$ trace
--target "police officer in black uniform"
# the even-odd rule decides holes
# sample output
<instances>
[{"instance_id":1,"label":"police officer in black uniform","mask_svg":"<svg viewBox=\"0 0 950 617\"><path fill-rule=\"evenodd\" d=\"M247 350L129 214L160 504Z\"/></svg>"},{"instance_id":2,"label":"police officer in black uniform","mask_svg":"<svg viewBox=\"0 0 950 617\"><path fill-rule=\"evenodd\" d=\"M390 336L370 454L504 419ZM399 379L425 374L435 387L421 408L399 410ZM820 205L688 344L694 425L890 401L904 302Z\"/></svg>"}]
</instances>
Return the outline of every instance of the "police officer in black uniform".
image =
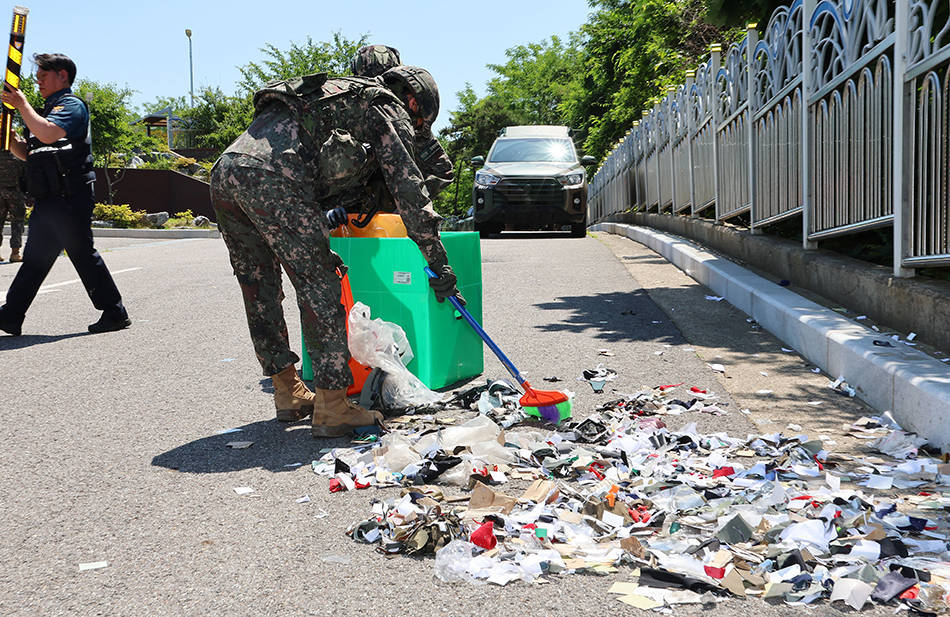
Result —
<instances>
[{"instance_id":1,"label":"police officer in black uniform","mask_svg":"<svg viewBox=\"0 0 950 617\"><path fill-rule=\"evenodd\" d=\"M102 312L101 318L87 328L94 333L113 331L128 327L131 322L109 271L94 246L91 226L94 175L88 107L70 89L76 74L75 62L63 54L36 54L33 58L37 67L36 80L45 102L43 110L38 114L19 90L3 92L1 100L14 106L20 113L29 132L26 142L18 137L11 145L12 154L27 161L27 189L36 202L29 223L29 231L22 264L7 293L6 304L0 308L0 330L19 336L25 313L59 254L65 249L95 307Z\"/></svg>"}]
</instances>

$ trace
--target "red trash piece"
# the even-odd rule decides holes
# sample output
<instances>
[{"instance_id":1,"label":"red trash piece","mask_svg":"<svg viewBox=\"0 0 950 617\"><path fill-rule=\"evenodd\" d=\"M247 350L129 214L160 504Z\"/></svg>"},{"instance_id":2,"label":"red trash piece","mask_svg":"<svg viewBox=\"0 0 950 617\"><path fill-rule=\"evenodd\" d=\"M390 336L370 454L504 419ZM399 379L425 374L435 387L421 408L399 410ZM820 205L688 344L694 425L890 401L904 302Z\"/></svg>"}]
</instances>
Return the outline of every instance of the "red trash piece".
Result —
<instances>
[{"instance_id":1,"label":"red trash piece","mask_svg":"<svg viewBox=\"0 0 950 617\"><path fill-rule=\"evenodd\" d=\"M469 541L477 546L487 550L493 549L497 545L497 540L493 532L493 523L489 521L483 524L470 535Z\"/></svg>"},{"instance_id":2,"label":"red trash piece","mask_svg":"<svg viewBox=\"0 0 950 617\"><path fill-rule=\"evenodd\" d=\"M704 565L704 570L706 574L712 578L717 579L722 579L725 574L725 568L720 568Z\"/></svg>"},{"instance_id":3,"label":"red trash piece","mask_svg":"<svg viewBox=\"0 0 950 617\"><path fill-rule=\"evenodd\" d=\"M734 468L730 466L731 467L724 467L714 470L712 478L727 477L735 474Z\"/></svg>"},{"instance_id":4,"label":"red trash piece","mask_svg":"<svg viewBox=\"0 0 950 617\"><path fill-rule=\"evenodd\" d=\"M329 482L329 490L331 493L343 491L344 487L338 478L331 478Z\"/></svg>"},{"instance_id":5,"label":"red trash piece","mask_svg":"<svg viewBox=\"0 0 950 617\"><path fill-rule=\"evenodd\" d=\"M904 600L913 599L917 599L920 590L919 585L915 585L902 593L898 598Z\"/></svg>"},{"instance_id":6,"label":"red trash piece","mask_svg":"<svg viewBox=\"0 0 950 617\"><path fill-rule=\"evenodd\" d=\"M363 483L354 480L355 487L358 489L365 489L370 487L370 483L369 482Z\"/></svg>"},{"instance_id":7,"label":"red trash piece","mask_svg":"<svg viewBox=\"0 0 950 617\"><path fill-rule=\"evenodd\" d=\"M703 394L707 394L709 392L705 389L702 389L698 387L694 386L690 388L691 392Z\"/></svg>"},{"instance_id":8,"label":"red trash piece","mask_svg":"<svg viewBox=\"0 0 950 617\"><path fill-rule=\"evenodd\" d=\"M657 387L662 391L673 388L683 385L683 383L679 383L677 384L673 384L661 385Z\"/></svg>"}]
</instances>

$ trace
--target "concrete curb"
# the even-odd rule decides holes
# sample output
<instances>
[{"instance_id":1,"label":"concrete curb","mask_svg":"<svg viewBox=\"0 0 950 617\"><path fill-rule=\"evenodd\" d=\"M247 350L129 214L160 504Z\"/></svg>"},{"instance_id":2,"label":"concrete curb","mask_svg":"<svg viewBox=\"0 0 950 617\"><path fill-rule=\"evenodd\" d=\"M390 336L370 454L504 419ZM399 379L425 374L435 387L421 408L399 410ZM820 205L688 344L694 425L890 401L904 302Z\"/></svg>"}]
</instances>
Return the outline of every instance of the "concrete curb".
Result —
<instances>
[{"instance_id":1,"label":"concrete curb","mask_svg":"<svg viewBox=\"0 0 950 617\"><path fill-rule=\"evenodd\" d=\"M599 223L590 227L590 231L602 231L627 237L650 248L753 318L764 328L830 375L843 376L860 398L879 411L891 411L895 419L906 429L927 438L931 444L945 451L950 450L950 426L945 415L950 409L950 366L899 342L893 347L880 347L873 344L873 340L884 340L881 335L767 280L724 258L715 255L684 239L647 228L616 223Z\"/></svg>"},{"instance_id":2,"label":"concrete curb","mask_svg":"<svg viewBox=\"0 0 950 617\"><path fill-rule=\"evenodd\" d=\"M221 238L220 232L216 229L131 229L109 228L97 228L93 227L93 237L151 238L156 239L216 238ZM11 230L8 224L3 227L3 234L9 235Z\"/></svg>"}]
</instances>

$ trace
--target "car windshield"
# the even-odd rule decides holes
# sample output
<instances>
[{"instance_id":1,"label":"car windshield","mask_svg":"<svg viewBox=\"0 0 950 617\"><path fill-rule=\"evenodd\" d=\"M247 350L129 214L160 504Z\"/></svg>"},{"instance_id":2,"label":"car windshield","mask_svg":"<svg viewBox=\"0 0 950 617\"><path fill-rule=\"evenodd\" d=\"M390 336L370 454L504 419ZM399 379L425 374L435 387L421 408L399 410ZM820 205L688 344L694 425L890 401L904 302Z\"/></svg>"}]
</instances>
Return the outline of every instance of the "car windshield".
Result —
<instances>
[{"instance_id":1,"label":"car windshield","mask_svg":"<svg viewBox=\"0 0 950 617\"><path fill-rule=\"evenodd\" d=\"M496 141L489 158L489 162L499 163L506 162L574 162L576 157L571 139L553 138L534 138L532 139L503 139Z\"/></svg>"}]
</instances>

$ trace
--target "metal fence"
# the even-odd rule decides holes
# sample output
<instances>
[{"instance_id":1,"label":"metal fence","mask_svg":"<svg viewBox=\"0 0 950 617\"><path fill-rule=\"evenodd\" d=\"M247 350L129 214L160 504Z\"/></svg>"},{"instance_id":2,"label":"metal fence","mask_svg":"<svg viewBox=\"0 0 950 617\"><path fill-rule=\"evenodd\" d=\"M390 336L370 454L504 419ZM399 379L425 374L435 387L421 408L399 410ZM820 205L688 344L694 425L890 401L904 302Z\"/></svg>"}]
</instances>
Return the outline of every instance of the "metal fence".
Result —
<instances>
[{"instance_id":1,"label":"metal fence","mask_svg":"<svg viewBox=\"0 0 950 617\"><path fill-rule=\"evenodd\" d=\"M813 248L819 240L879 227L893 229L896 276L911 276L917 267L950 266L950 17L950 0L798 0L776 10L762 33L751 24L745 38L725 51L714 45L707 61L689 74L684 85L668 89L619 142L590 181L589 221L632 209L737 221L757 230L789 218L800 217L805 248Z\"/></svg>"}]
</instances>

